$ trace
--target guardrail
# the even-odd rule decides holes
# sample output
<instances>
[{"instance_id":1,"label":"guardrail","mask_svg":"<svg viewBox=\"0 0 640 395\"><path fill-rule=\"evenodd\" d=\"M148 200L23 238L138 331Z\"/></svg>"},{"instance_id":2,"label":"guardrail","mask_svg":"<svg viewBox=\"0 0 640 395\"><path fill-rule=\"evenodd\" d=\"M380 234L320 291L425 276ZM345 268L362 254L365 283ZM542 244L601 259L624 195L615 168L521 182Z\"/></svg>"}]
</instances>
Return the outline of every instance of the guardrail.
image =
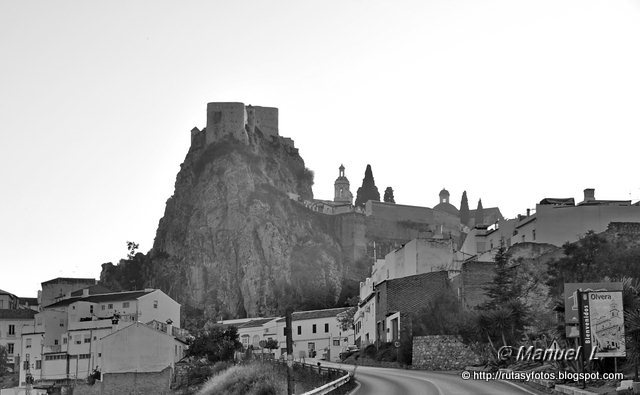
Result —
<instances>
[{"instance_id":1,"label":"guardrail","mask_svg":"<svg viewBox=\"0 0 640 395\"><path fill-rule=\"evenodd\" d=\"M351 377L351 373L347 373L345 376L338 379L315 389L304 393L303 395L323 395L328 393L336 389L350 381Z\"/></svg>"},{"instance_id":2,"label":"guardrail","mask_svg":"<svg viewBox=\"0 0 640 395\"><path fill-rule=\"evenodd\" d=\"M344 369L318 365L309 364L296 361L292 361L293 365L300 367L304 369L315 370L321 375L325 372L326 374L337 373L343 373L343 376L333 381L316 388L307 392L303 393L303 395L324 395L336 389L350 381L353 375ZM286 364L287 362L281 359L277 359L272 361L281 364Z\"/></svg>"}]
</instances>

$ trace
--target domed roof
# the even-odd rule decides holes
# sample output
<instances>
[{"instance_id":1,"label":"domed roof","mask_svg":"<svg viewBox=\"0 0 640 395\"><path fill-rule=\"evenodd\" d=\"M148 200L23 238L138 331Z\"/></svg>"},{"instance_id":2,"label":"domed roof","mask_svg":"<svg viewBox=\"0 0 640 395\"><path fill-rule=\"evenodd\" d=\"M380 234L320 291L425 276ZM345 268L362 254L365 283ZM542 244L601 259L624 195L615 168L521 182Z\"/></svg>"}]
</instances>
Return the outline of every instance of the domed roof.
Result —
<instances>
[{"instance_id":1,"label":"domed roof","mask_svg":"<svg viewBox=\"0 0 640 395\"><path fill-rule=\"evenodd\" d=\"M436 210L443 211L453 215L459 216L459 211L456 207L451 204L447 202L448 203L440 203L433 208Z\"/></svg>"},{"instance_id":2,"label":"domed roof","mask_svg":"<svg viewBox=\"0 0 640 395\"><path fill-rule=\"evenodd\" d=\"M447 190L443 188L440 192L439 195L441 198L446 196L446 197L450 196L450 194Z\"/></svg>"}]
</instances>

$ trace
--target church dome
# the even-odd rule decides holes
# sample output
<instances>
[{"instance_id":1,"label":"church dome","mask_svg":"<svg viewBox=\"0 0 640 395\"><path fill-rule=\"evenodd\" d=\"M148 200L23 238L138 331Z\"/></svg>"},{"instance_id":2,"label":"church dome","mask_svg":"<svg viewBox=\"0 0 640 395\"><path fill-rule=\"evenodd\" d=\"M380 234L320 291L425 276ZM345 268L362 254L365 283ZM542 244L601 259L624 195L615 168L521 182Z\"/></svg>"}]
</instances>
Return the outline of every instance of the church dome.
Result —
<instances>
[{"instance_id":1,"label":"church dome","mask_svg":"<svg viewBox=\"0 0 640 395\"><path fill-rule=\"evenodd\" d=\"M439 203L433 208L437 210L446 212L453 215L459 216L459 211L456 207L449 203L450 194L444 187L439 194Z\"/></svg>"}]
</instances>

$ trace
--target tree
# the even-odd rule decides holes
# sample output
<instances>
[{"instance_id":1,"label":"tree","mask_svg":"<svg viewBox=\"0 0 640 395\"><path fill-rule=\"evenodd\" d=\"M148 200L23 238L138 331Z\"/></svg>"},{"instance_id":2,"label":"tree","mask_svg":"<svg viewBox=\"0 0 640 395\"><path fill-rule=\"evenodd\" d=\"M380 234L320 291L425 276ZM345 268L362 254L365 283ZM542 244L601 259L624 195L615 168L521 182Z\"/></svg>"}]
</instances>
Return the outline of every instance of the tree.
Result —
<instances>
[{"instance_id":1,"label":"tree","mask_svg":"<svg viewBox=\"0 0 640 395\"><path fill-rule=\"evenodd\" d=\"M523 285L517 274L517 267L509 265L510 255L502 241L494 257L495 263L493 281L484 288L485 292L489 299L482 305L482 309L495 309L506 304L511 301L517 299L522 296Z\"/></svg>"},{"instance_id":2,"label":"tree","mask_svg":"<svg viewBox=\"0 0 640 395\"><path fill-rule=\"evenodd\" d=\"M135 256L138 248L139 248L139 244L131 241L127 241L126 243L128 252L127 257L128 260L132 260Z\"/></svg>"},{"instance_id":3,"label":"tree","mask_svg":"<svg viewBox=\"0 0 640 395\"><path fill-rule=\"evenodd\" d=\"M484 223L484 213L481 199L479 199L477 207L475 214L475 225L483 225Z\"/></svg>"},{"instance_id":4,"label":"tree","mask_svg":"<svg viewBox=\"0 0 640 395\"><path fill-rule=\"evenodd\" d=\"M0 345L0 377L4 376L9 370L8 353L8 351L6 347L2 345Z\"/></svg>"},{"instance_id":5,"label":"tree","mask_svg":"<svg viewBox=\"0 0 640 395\"><path fill-rule=\"evenodd\" d=\"M242 349L242 345L239 340L239 335L235 326L224 327L217 325L207 330L203 330L197 333L195 337L190 342L188 352L189 356L201 357L205 357L211 362L225 361L233 359L235 351Z\"/></svg>"},{"instance_id":6,"label":"tree","mask_svg":"<svg viewBox=\"0 0 640 395\"><path fill-rule=\"evenodd\" d=\"M375 185L375 181L372 172L371 165L368 164L365 171L365 177L364 175L362 186L358 188L356 197L355 206L359 207L364 208L366 202L370 200L376 201L380 201L380 195L378 190Z\"/></svg>"},{"instance_id":7,"label":"tree","mask_svg":"<svg viewBox=\"0 0 640 395\"><path fill-rule=\"evenodd\" d=\"M387 187L384 193L384 199L383 197L384 202L391 203L395 203L394 194L392 187Z\"/></svg>"},{"instance_id":8,"label":"tree","mask_svg":"<svg viewBox=\"0 0 640 395\"><path fill-rule=\"evenodd\" d=\"M453 335L457 334L462 312L459 300L451 289L447 288L441 293L436 296L427 306L412 314L411 313L412 333L413 336L439 335Z\"/></svg>"},{"instance_id":9,"label":"tree","mask_svg":"<svg viewBox=\"0 0 640 395\"><path fill-rule=\"evenodd\" d=\"M478 329L485 336L492 347L497 342L512 346L517 344L524 330L529 313L529 309L522 300L523 288L523 279L518 275L517 266L509 265L510 255L502 242L495 256L494 276L492 282L483 288L489 299L479 307L480 313L478 317Z\"/></svg>"},{"instance_id":10,"label":"tree","mask_svg":"<svg viewBox=\"0 0 640 395\"><path fill-rule=\"evenodd\" d=\"M460 220L462 224L467 225L469 224L470 218L470 212L466 191L464 191L461 199L460 210Z\"/></svg>"}]
</instances>

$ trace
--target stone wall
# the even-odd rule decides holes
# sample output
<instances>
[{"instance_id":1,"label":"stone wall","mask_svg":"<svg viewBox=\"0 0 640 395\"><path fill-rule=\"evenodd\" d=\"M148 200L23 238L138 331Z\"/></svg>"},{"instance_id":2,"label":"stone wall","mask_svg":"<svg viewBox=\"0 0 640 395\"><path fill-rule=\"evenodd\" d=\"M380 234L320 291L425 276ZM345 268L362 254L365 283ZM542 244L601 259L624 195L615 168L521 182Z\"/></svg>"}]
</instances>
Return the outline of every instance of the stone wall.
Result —
<instances>
[{"instance_id":1,"label":"stone wall","mask_svg":"<svg viewBox=\"0 0 640 395\"><path fill-rule=\"evenodd\" d=\"M446 335L432 335L430 336L419 336L413 337L413 346L412 365L417 368L429 370L460 370L469 365L476 365L482 363L478 355L477 355L456 336Z\"/></svg>"},{"instance_id":2,"label":"stone wall","mask_svg":"<svg viewBox=\"0 0 640 395\"><path fill-rule=\"evenodd\" d=\"M103 375L103 381L96 381L94 385L89 385L84 382L79 381L70 393L76 395L144 395L148 394L165 395L174 394L170 389L172 369L169 367L160 372L140 373L125 373L111 374L107 373Z\"/></svg>"},{"instance_id":3,"label":"stone wall","mask_svg":"<svg viewBox=\"0 0 640 395\"><path fill-rule=\"evenodd\" d=\"M495 275L494 267L496 263L490 262L469 261L462 264L461 272L459 281L460 289L460 295L463 307L468 308L472 308L481 304L487 299L485 287L492 282Z\"/></svg>"},{"instance_id":4,"label":"stone wall","mask_svg":"<svg viewBox=\"0 0 640 395\"><path fill-rule=\"evenodd\" d=\"M248 136L244 126L247 122L247 118L244 103L221 102L207 103L206 144L206 146L225 137L230 136L248 145Z\"/></svg>"}]
</instances>

